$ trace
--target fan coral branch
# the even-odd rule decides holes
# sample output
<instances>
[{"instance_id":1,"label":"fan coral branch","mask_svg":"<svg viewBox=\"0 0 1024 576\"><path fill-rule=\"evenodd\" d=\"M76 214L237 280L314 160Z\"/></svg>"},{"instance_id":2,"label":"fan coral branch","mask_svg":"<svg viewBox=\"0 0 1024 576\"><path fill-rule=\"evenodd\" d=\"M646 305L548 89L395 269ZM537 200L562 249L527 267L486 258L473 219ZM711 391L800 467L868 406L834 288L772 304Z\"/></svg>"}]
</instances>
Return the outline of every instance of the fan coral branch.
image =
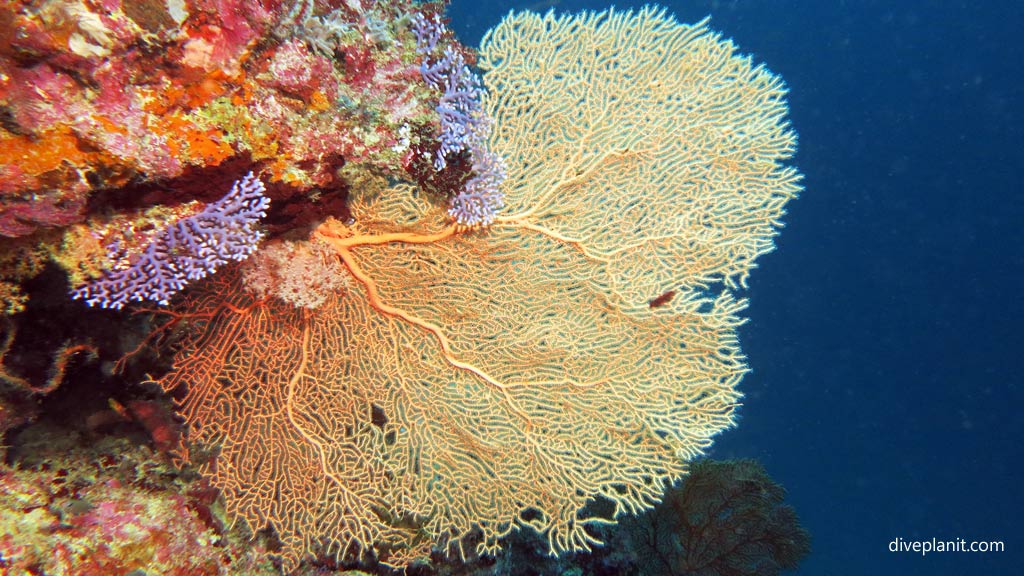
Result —
<instances>
[{"instance_id":1,"label":"fan coral branch","mask_svg":"<svg viewBox=\"0 0 1024 576\"><path fill-rule=\"evenodd\" d=\"M664 501L653 510L623 522L623 530L614 537L631 567L630 572L645 576L661 575L672 576L714 575L745 576L777 575L784 570L794 570L810 550L810 536L801 526L793 508L784 503L785 490L772 480L761 465L751 460L717 462L704 460L695 464L681 486L672 487L666 492Z\"/></svg>"},{"instance_id":2,"label":"fan coral branch","mask_svg":"<svg viewBox=\"0 0 1024 576\"><path fill-rule=\"evenodd\" d=\"M365 286L368 302L381 313L398 317L431 333L436 339L446 359L453 367L472 373L488 384L504 390L508 387L498 381L477 366L458 360L454 355L450 341L440 326L418 317L405 310L386 304L381 298L374 280L363 272L350 251L353 247L391 243L425 244L443 241L455 233L456 227L450 226L435 234L425 234L403 233L374 236L352 236L345 232L339 233L332 230L341 224L331 219L319 228L316 234L334 247L352 275ZM528 415L519 412L525 421L529 421Z\"/></svg>"}]
</instances>

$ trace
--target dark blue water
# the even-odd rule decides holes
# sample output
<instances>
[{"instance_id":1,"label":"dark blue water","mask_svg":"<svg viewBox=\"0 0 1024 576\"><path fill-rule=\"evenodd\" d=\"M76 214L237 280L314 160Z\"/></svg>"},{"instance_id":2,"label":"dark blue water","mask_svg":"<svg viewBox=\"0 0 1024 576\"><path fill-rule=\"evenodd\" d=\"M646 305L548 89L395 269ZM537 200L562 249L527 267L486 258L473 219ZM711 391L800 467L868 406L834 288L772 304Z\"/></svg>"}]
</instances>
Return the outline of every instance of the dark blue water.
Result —
<instances>
[{"instance_id":1,"label":"dark blue water","mask_svg":"<svg viewBox=\"0 0 1024 576\"><path fill-rule=\"evenodd\" d=\"M1012 575L1024 573L1022 515L1024 511L1024 417L1024 184L1024 42L1024 2L786 1L692 1L666 3L683 22L711 15L711 25L788 81L792 122L801 136L796 164L806 176L804 196L792 204L776 252L761 259L751 281L749 318L741 337L753 371L742 384L747 395L739 427L719 438L713 457L757 457L783 486L815 540L800 575ZM511 8L572 10L607 7L601 2L489 2L454 0L450 27L472 45ZM1003 553L890 553L892 539L926 540L1003 540ZM616 1L619 8L641 5Z\"/></svg>"}]
</instances>

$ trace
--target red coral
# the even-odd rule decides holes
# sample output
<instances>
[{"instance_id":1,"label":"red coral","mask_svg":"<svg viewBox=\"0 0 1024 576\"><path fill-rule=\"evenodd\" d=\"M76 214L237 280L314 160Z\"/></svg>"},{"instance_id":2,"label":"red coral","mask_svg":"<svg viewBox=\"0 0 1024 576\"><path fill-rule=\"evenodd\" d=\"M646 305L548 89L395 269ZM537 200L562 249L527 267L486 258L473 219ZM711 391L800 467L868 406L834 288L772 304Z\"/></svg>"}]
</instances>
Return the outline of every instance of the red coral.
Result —
<instances>
[{"instance_id":1,"label":"red coral","mask_svg":"<svg viewBox=\"0 0 1024 576\"><path fill-rule=\"evenodd\" d=\"M236 72L247 56L249 48L273 23L272 13L264 9L259 2L249 2L237 0L194 0L191 7L193 14L186 26L190 38L185 44L184 64L208 71Z\"/></svg>"},{"instance_id":2,"label":"red coral","mask_svg":"<svg viewBox=\"0 0 1024 576\"><path fill-rule=\"evenodd\" d=\"M315 92L319 92L330 101L337 97L337 86L330 81L334 70L331 62L322 56L311 53L304 43L298 40L291 40L280 47L273 56L268 71L272 78L270 85L292 95L299 96L307 103L311 102Z\"/></svg>"},{"instance_id":3,"label":"red coral","mask_svg":"<svg viewBox=\"0 0 1024 576\"><path fill-rule=\"evenodd\" d=\"M0 96L14 104L10 107L11 119L24 131L44 130L66 120L73 103L82 93L78 85L69 75L42 64L26 68L14 66L12 61L5 63L0 59Z\"/></svg>"},{"instance_id":4,"label":"red coral","mask_svg":"<svg viewBox=\"0 0 1024 576\"><path fill-rule=\"evenodd\" d=\"M345 49L345 81L354 88L359 89L366 88L374 78L376 71L376 65L373 59L371 51L368 47L362 46L353 46Z\"/></svg>"},{"instance_id":5,"label":"red coral","mask_svg":"<svg viewBox=\"0 0 1024 576\"><path fill-rule=\"evenodd\" d=\"M48 195L37 195L32 201L20 199L5 199L0 206L0 236L16 237L31 233L39 227L58 226L65 226L81 221L86 198L79 196L74 196L67 198L62 198L59 193Z\"/></svg>"},{"instance_id":6,"label":"red coral","mask_svg":"<svg viewBox=\"0 0 1024 576\"><path fill-rule=\"evenodd\" d=\"M133 419L145 428L149 434L154 446L160 451L169 452L178 447L180 434L180 426L176 420L173 411L164 403L148 400L130 400L126 406Z\"/></svg>"}]
</instances>

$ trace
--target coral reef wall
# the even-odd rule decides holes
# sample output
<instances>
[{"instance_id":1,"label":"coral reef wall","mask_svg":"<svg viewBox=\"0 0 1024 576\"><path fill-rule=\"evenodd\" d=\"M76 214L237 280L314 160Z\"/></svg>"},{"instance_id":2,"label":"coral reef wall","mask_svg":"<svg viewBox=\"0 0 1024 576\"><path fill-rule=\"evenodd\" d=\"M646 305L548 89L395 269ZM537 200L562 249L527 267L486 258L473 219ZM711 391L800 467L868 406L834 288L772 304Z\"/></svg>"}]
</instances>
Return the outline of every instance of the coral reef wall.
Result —
<instances>
[{"instance_id":1,"label":"coral reef wall","mask_svg":"<svg viewBox=\"0 0 1024 576\"><path fill-rule=\"evenodd\" d=\"M316 222L326 215L342 216L344 196L350 183L372 177L422 178L432 176L439 120L435 90L422 81L411 22L413 2L193 0L178 2L13 1L0 5L0 247L33 251L34 260L52 260L66 269L76 287L145 252L151 239L177 220L194 215L252 169L266 184L275 207L268 223L276 234ZM0 265L0 307L10 313L23 309L25 297L18 285L39 267ZM433 15L441 6L429 2L419 8ZM8 239L22 237L28 241L16 245Z\"/></svg>"}]
</instances>

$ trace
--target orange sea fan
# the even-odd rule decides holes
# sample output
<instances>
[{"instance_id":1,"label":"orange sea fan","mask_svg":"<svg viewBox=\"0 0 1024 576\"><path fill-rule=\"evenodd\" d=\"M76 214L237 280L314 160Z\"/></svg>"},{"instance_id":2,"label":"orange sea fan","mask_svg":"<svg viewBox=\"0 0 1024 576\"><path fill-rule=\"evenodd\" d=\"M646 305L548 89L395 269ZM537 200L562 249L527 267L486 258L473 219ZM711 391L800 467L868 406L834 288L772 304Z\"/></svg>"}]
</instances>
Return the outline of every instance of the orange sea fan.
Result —
<instances>
[{"instance_id":1,"label":"orange sea fan","mask_svg":"<svg viewBox=\"0 0 1024 576\"><path fill-rule=\"evenodd\" d=\"M604 13L570 17L512 14L486 37L479 56L489 93L483 104L496 123L488 145L507 161L506 209L487 230L465 231L451 224L440 202L403 183L378 196L352 191L352 226L329 220L315 232L317 239L329 244L352 278L344 294L332 294L315 310L296 309L274 299L255 300L229 275L194 292L183 313L197 320L163 386L185 390L180 410L190 426L190 441L220 447L216 460L200 467L225 494L229 512L255 526L275 526L289 566L309 552L375 551L386 563L403 564L438 542L460 546L471 533L481 552L495 551L509 531L528 526L545 535L551 552L585 549L594 541L586 526L609 519L583 516L588 501L609 499L618 515L648 508L732 420L740 395L735 387L747 369L735 336L744 302L731 292L742 285L757 256L769 250L785 204L799 190L799 175L783 163L794 151L795 135L786 127L783 83L701 25L683 26L655 9L633 13ZM708 293L716 281L726 289Z\"/></svg>"}]
</instances>

